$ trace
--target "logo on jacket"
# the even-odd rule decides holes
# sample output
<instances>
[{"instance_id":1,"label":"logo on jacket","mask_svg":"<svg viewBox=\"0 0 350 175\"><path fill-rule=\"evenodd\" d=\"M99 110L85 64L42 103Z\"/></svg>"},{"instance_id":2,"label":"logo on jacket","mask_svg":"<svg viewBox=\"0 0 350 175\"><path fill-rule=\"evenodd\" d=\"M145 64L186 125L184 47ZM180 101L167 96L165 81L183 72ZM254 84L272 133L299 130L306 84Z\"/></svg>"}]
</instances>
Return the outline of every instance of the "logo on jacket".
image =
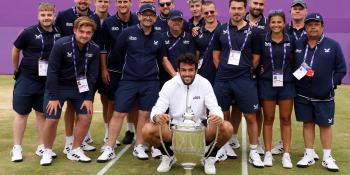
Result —
<instances>
[{"instance_id":1,"label":"logo on jacket","mask_svg":"<svg viewBox=\"0 0 350 175\"><path fill-rule=\"evenodd\" d=\"M129 40L134 41L138 40L137 39L137 37L129 36Z\"/></svg>"},{"instance_id":2,"label":"logo on jacket","mask_svg":"<svg viewBox=\"0 0 350 175\"><path fill-rule=\"evenodd\" d=\"M66 26L69 27L73 27L73 23L68 23L67 21Z\"/></svg>"},{"instance_id":3,"label":"logo on jacket","mask_svg":"<svg viewBox=\"0 0 350 175\"><path fill-rule=\"evenodd\" d=\"M328 123L331 124L333 120L331 117L329 120L328 118Z\"/></svg>"},{"instance_id":4,"label":"logo on jacket","mask_svg":"<svg viewBox=\"0 0 350 175\"><path fill-rule=\"evenodd\" d=\"M187 45L191 42L189 40L185 40L184 39L183 44Z\"/></svg>"},{"instance_id":5,"label":"logo on jacket","mask_svg":"<svg viewBox=\"0 0 350 175\"><path fill-rule=\"evenodd\" d=\"M223 30L223 35L228 34L228 30Z\"/></svg>"},{"instance_id":6,"label":"logo on jacket","mask_svg":"<svg viewBox=\"0 0 350 175\"><path fill-rule=\"evenodd\" d=\"M42 35L40 33L39 35L35 35L35 39L41 39L42 37Z\"/></svg>"},{"instance_id":7,"label":"logo on jacket","mask_svg":"<svg viewBox=\"0 0 350 175\"><path fill-rule=\"evenodd\" d=\"M90 57L89 58L93 57L93 54L91 53L86 53L86 57Z\"/></svg>"},{"instance_id":8,"label":"logo on jacket","mask_svg":"<svg viewBox=\"0 0 350 175\"><path fill-rule=\"evenodd\" d=\"M254 110L257 110L259 108L259 104L255 104L257 105L253 105Z\"/></svg>"},{"instance_id":9,"label":"logo on jacket","mask_svg":"<svg viewBox=\"0 0 350 175\"><path fill-rule=\"evenodd\" d=\"M61 34L55 34L54 37L57 38L61 37Z\"/></svg>"},{"instance_id":10,"label":"logo on jacket","mask_svg":"<svg viewBox=\"0 0 350 175\"><path fill-rule=\"evenodd\" d=\"M119 27L112 27L111 30L114 31L119 31Z\"/></svg>"},{"instance_id":11,"label":"logo on jacket","mask_svg":"<svg viewBox=\"0 0 350 175\"><path fill-rule=\"evenodd\" d=\"M193 100L199 100L200 98L200 96L195 96L194 95Z\"/></svg>"},{"instance_id":12,"label":"logo on jacket","mask_svg":"<svg viewBox=\"0 0 350 175\"><path fill-rule=\"evenodd\" d=\"M72 52L67 52L67 57L72 57Z\"/></svg>"},{"instance_id":13,"label":"logo on jacket","mask_svg":"<svg viewBox=\"0 0 350 175\"><path fill-rule=\"evenodd\" d=\"M329 53L331 49L329 48L325 48L324 51L325 53Z\"/></svg>"},{"instance_id":14,"label":"logo on jacket","mask_svg":"<svg viewBox=\"0 0 350 175\"><path fill-rule=\"evenodd\" d=\"M158 45L158 41L154 41L154 43L153 44L157 46Z\"/></svg>"},{"instance_id":15,"label":"logo on jacket","mask_svg":"<svg viewBox=\"0 0 350 175\"><path fill-rule=\"evenodd\" d=\"M170 44L170 41L169 40L165 40L165 44L168 45Z\"/></svg>"},{"instance_id":16,"label":"logo on jacket","mask_svg":"<svg viewBox=\"0 0 350 175\"><path fill-rule=\"evenodd\" d=\"M301 53L303 51L301 49L297 49L296 48L295 53Z\"/></svg>"},{"instance_id":17,"label":"logo on jacket","mask_svg":"<svg viewBox=\"0 0 350 175\"><path fill-rule=\"evenodd\" d=\"M265 46L268 47L272 46L271 45L271 43L269 42L265 42Z\"/></svg>"},{"instance_id":18,"label":"logo on jacket","mask_svg":"<svg viewBox=\"0 0 350 175\"><path fill-rule=\"evenodd\" d=\"M160 31L163 29L160 27L154 27L155 30Z\"/></svg>"}]
</instances>

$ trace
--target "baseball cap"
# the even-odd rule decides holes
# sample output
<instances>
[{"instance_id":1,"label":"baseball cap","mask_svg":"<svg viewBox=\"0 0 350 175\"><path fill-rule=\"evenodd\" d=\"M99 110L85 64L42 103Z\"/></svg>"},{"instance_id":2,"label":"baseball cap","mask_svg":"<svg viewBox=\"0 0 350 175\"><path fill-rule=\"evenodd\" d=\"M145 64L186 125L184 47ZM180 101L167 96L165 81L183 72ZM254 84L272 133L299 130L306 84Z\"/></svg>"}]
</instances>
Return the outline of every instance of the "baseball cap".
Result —
<instances>
[{"instance_id":1,"label":"baseball cap","mask_svg":"<svg viewBox=\"0 0 350 175\"><path fill-rule=\"evenodd\" d=\"M155 13L156 13L156 11L155 7L151 4L145 4L141 6L138 12L141 13L145 12L146 11L151 11Z\"/></svg>"},{"instance_id":2,"label":"baseball cap","mask_svg":"<svg viewBox=\"0 0 350 175\"><path fill-rule=\"evenodd\" d=\"M181 11L177 10L171 10L169 13L169 18L170 20L179 19L183 19L183 13Z\"/></svg>"},{"instance_id":3,"label":"baseball cap","mask_svg":"<svg viewBox=\"0 0 350 175\"><path fill-rule=\"evenodd\" d=\"M312 13L310 14L305 17L304 23L306 23L312 21L317 21L323 23L324 21L323 22L323 17L318 13Z\"/></svg>"},{"instance_id":4,"label":"baseball cap","mask_svg":"<svg viewBox=\"0 0 350 175\"><path fill-rule=\"evenodd\" d=\"M294 7L296 5L300 5L304 7L305 8L307 8L306 2L303 0L293 0L291 7Z\"/></svg>"}]
</instances>

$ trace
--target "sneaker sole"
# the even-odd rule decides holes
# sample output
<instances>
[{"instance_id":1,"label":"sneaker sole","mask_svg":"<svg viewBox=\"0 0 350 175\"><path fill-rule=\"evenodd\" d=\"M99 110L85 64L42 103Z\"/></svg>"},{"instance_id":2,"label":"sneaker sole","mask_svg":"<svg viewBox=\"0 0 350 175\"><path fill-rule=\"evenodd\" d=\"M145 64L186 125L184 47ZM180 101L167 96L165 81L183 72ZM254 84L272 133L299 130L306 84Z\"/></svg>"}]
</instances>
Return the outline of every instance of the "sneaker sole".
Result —
<instances>
[{"instance_id":1,"label":"sneaker sole","mask_svg":"<svg viewBox=\"0 0 350 175\"><path fill-rule=\"evenodd\" d=\"M23 159L20 159L16 160L11 160L11 161L16 163L23 162Z\"/></svg>"},{"instance_id":2,"label":"sneaker sole","mask_svg":"<svg viewBox=\"0 0 350 175\"><path fill-rule=\"evenodd\" d=\"M97 163L105 163L111 160L112 159L109 159L105 160L97 160Z\"/></svg>"},{"instance_id":3,"label":"sneaker sole","mask_svg":"<svg viewBox=\"0 0 350 175\"><path fill-rule=\"evenodd\" d=\"M288 169L292 169L292 167L283 166L283 168Z\"/></svg>"},{"instance_id":4,"label":"sneaker sole","mask_svg":"<svg viewBox=\"0 0 350 175\"><path fill-rule=\"evenodd\" d=\"M264 168L264 166L258 166L252 163L254 162L249 158L249 163L255 167L256 168Z\"/></svg>"},{"instance_id":5,"label":"sneaker sole","mask_svg":"<svg viewBox=\"0 0 350 175\"><path fill-rule=\"evenodd\" d=\"M153 157L152 155L152 158L156 159L160 159L161 157L161 155L157 156Z\"/></svg>"},{"instance_id":6,"label":"sneaker sole","mask_svg":"<svg viewBox=\"0 0 350 175\"><path fill-rule=\"evenodd\" d=\"M237 156L228 156L227 154L227 158L230 159L237 159L239 157Z\"/></svg>"},{"instance_id":7,"label":"sneaker sole","mask_svg":"<svg viewBox=\"0 0 350 175\"><path fill-rule=\"evenodd\" d=\"M53 163L44 163L46 164L41 164L41 166L49 166Z\"/></svg>"},{"instance_id":8,"label":"sneaker sole","mask_svg":"<svg viewBox=\"0 0 350 175\"><path fill-rule=\"evenodd\" d=\"M82 149L83 151L92 152L96 151L96 147L95 149L87 150Z\"/></svg>"},{"instance_id":9,"label":"sneaker sole","mask_svg":"<svg viewBox=\"0 0 350 175\"><path fill-rule=\"evenodd\" d=\"M338 172L339 170L340 169L335 169L327 168L325 164L324 163L323 161L322 164L323 168L324 167L329 171L334 172Z\"/></svg>"}]
</instances>

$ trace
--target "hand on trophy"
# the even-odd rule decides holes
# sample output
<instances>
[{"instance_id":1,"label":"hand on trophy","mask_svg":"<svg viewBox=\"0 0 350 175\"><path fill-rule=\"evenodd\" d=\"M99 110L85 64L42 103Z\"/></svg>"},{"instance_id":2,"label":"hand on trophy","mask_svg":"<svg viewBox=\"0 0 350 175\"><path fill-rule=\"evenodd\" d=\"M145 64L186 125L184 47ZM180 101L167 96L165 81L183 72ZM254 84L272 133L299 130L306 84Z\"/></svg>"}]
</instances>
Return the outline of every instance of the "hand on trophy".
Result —
<instances>
[{"instance_id":1,"label":"hand on trophy","mask_svg":"<svg viewBox=\"0 0 350 175\"><path fill-rule=\"evenodd\" d=\"M155 123L162 125L167 124L167 122L168 122L170 117L169 116L168 114L160 114L156 116L155 119Z\"/></svg>"},{"instance_id":2,"label":"hand on trophy","mask_svg":"<svg viewBox=\"0 0 350 175\"><path fill-rule=\"evenodd\" d=\"M218 117L220 116L210 114L208 117L210 123L212 124L219 125L223 122L221 117Z\"/></svg>"}]
</instances>

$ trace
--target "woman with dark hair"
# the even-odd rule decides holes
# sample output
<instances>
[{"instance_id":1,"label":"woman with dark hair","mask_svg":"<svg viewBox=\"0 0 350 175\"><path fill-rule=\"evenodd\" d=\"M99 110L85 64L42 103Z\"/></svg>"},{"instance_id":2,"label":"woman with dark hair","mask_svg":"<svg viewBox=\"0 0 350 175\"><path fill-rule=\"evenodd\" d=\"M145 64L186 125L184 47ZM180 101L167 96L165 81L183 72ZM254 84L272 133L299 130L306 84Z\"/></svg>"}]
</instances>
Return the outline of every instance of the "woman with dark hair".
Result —
<instances>
[{"instance_id":1,"label":"woman with dark hair","mask_svg":"<svg viewBox=\"0 0 350 175\"><path fill-rule=\"evenodd\" d=\"M293 99L295 95L295 90L293 82L292 69L291 65L293 56L292 57L294 41L284 32L285 20L285 14L281 11L271 11L268 18L269 20L269 32L262 36L262 48L261 55L259 55L260 62L262 66L262 69L258 86L259 96L263 109L264 118L263 129L264 144L265 148L264 166L272 166L272 160L273 160L271 151L272 139L272 133L275 111L276 105L279 105L281 137L282 137L284 152L282 160L282 164L284 168L292 168L292 163L289 155L291 142L291 114L293 106Z\"/></svg>"}]
</instances>

